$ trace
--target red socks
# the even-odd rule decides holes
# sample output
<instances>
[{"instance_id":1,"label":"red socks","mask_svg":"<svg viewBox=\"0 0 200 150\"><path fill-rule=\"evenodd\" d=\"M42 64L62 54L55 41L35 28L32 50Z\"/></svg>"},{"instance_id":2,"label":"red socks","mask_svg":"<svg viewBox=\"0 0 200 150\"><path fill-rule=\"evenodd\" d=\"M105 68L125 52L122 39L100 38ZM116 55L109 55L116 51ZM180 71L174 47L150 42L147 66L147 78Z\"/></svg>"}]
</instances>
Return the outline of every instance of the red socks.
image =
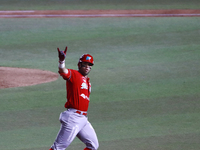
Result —
<instances>
[{"instance_id":1,"label":"red socks","mask_svg":"<svg viewBox=\"0 0 200 150\"><path fill-rule=\"evenodd\" d=\"M84 150L92 150L90 149L86 147Z\"/></svg>"}]
</instances>

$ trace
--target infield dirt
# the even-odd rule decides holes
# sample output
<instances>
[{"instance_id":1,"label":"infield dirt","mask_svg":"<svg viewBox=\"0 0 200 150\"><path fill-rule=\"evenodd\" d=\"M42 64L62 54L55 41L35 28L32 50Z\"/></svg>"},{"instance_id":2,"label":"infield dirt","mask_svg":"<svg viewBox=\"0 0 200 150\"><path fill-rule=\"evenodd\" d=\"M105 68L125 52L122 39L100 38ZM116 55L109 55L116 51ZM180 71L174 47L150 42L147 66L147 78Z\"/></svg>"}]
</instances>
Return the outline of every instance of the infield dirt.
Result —
<instances>
[{"instance_id":1,"label":"infield dirt","mask_svg":"<svg viewBox=\"0 0 200 150\"><path fill-rule=\"evenodd\" d=\"M36 69L17 68L5 67L0 67L0 75L1 73L0 80L0 89L2 88L6 88L26 86L34 85L44 83L53 81L57 80L59 74L48 71Z\"/></svg>"}]
</instances>

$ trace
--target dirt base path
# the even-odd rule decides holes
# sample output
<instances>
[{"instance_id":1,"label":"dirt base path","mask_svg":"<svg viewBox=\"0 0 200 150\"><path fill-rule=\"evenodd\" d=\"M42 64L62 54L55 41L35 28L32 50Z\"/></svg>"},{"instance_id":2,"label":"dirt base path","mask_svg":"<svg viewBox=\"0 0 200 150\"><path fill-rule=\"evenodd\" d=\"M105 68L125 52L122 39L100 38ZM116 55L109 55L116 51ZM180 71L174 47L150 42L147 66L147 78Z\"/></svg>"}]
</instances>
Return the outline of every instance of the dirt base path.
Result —
<instances>
[{"instance_id":1,"label":"dirt base path","mask_svg":"<svg viewBox=\"0 0 200 150\"><path fill-rule=\"evenodd\" d=\"M59 18L66 17L187 17L196 16L200 17L200 9L196 10L187 9L183 10L179 9L180 10L59 10L47 10L41 11L43 10L31 10L17 11L19 10L11 11L0 11L0 18L50 18L61 17Z\"/></svg>"}]
</instances>

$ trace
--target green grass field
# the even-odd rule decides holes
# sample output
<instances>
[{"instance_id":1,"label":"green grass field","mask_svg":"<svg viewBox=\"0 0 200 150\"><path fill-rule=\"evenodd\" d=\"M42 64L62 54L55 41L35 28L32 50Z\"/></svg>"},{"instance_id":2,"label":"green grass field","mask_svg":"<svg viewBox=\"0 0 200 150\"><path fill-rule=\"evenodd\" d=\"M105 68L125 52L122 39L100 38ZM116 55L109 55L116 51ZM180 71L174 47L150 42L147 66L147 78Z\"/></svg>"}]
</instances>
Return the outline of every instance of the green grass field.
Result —
<instances>
[{"instance_id":1,"label":"green grass field","mask_svg":"<svg viewBox=\"0 0 200 150\"><path fill-rule=\"evenodd\" d=\"M0 18L0 66L31 68L46 70L57 72L58 61L56 47L63 49L68 45L68 52L66 60L66 66L73 69L77 69L77 62L80 56L84 53L89 53L94 56L95 64L90 74L92 86L91 100L89 110L89 119L96 131L98 136L100 145L99 150L200 150L200 130L199 126L200 122L200 77L199 79L200 71L200 30L199 26L200 22L200 17L167 17L163 18L159 17L143 18L138 17L136 18L60 18L4 19ZM65 110L63 106L65 102L65 82L60 78L53 82L27 87L0 89L0 150L40 150L49 149L55 138L59 129L60 125L58 118L60 113ZM77 138L68 149L73 150L83 149L85 147ZM17 7L13 4L5 9L23 9L21 5ZM37 5L31 4L30 8L42 9ZM5 7L8 1L1 1ZM188 1L183 1L181 6L185 5ZM113 8L118 7L114 4ZM1 4L0 9L3 9Z\"/></svg>"},{"instance_id":2,"label":"green grass field","mask_svg":"<svg viewBox=\"0 0 200 150\"><path fill-rule=\"evenodd\" d=\"M0 10L52 10L63 10L67 9L70 10L76 9L75 10L79 9L81 10L102 9L199 9L200 7L200 1L198 0L165 0L167 1L161 0L1 0Z\"/></svg>"}]
</instances>

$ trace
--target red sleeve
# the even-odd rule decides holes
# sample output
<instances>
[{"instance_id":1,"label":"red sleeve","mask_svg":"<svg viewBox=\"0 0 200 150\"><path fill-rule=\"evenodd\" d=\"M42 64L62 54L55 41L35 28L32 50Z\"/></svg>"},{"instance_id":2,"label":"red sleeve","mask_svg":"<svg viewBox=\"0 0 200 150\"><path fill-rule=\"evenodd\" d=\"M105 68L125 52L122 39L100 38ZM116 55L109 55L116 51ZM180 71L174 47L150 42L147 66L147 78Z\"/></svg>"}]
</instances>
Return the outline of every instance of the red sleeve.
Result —
<instances>
[{"instance_id":1,"label":"red sleeve","mask_svg":"<svg viewBox=\"0 0 200 150\"><path fill-rule=\"evenodd\" d=\"M60 73L59 71L60 76L62 76L64 80L69 80L71 77L71 71L72 70L68 69L68 73Z\"/></svg>"}]
</instances>

